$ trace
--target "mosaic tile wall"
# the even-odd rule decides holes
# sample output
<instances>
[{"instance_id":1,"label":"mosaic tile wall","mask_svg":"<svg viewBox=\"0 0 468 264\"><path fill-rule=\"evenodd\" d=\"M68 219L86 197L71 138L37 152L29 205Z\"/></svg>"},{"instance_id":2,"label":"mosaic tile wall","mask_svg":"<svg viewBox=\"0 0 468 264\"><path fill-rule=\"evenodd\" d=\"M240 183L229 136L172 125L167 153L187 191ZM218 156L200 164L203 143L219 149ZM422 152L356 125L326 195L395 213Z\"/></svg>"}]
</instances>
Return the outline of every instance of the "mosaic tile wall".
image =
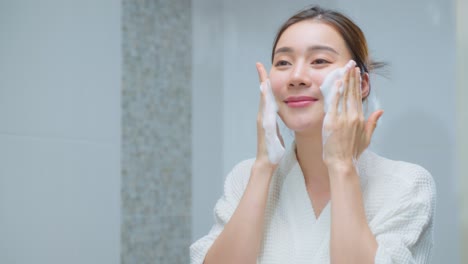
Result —
<instances>
[{"instance_id":1,"label":"mosaic tile wall","mask_svg":"<svg viewBox=\"0 0 468 264\"><path fill-rule=\"evenodd\" d=\"M156 1L144 0L136 1L122 0L122 50L123 54L122 71L122 184L121 263L189 263L188 249L191 241L191 124L191 0Z\"/></svg>"}]
</instances>

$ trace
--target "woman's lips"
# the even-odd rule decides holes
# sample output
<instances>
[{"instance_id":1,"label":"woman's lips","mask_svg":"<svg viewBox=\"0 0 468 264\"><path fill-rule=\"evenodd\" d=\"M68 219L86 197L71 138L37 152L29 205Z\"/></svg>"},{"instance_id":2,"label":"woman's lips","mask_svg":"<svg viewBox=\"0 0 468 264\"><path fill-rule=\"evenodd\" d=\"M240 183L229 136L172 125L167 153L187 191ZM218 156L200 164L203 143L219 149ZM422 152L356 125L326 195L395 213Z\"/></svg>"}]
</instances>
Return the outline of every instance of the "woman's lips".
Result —
<instances>
[{"instance_id":1,"label":"woman's lips","mask_svg":"<svg viewBox=\"0 0 468 264\"><path fill-rule=\"evenodd\" d=\"M284 101L289 107L296 108L300 108L308 106L318 100L317 98L306 96L298 96L294 97L289 97Z\"/></svg>"}]
</instances>

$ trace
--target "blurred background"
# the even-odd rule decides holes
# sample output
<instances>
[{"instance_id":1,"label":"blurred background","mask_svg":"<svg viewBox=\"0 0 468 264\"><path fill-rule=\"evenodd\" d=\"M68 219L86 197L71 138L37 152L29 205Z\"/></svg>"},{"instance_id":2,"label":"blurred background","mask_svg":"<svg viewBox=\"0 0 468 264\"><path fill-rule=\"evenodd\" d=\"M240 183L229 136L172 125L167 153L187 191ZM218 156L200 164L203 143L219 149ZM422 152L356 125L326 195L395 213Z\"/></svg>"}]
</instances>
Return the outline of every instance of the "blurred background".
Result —
<instances>
[{"instance_id":1,"label":"blurred background","mask_svg":"<svg viewBox=\"0 0 468 264\"><path fill-rule=\"evenodd\" d=\"M468 0L391 1L343 0L285 2L276 0L237 1L215 0L132 1L0 0L0 263L189 263L188 247L194 241L207 233L213 223L213 207L221 194L225 176L237 162L255 156L256 139L255 120L258 107L258 82L254 62L261 61L269 68L272 43L277 29L290 16L305 6L316 4L341 11L353 19L366 34L372 58L389 63L385 76L371 75L371 82L385 114L370 148L386 157L420 164L431 172L437 185L437 201L433 263L468 263L468 182L465 176L468 172L468 117L468 74Z\"/></svg>"}]
</instances>

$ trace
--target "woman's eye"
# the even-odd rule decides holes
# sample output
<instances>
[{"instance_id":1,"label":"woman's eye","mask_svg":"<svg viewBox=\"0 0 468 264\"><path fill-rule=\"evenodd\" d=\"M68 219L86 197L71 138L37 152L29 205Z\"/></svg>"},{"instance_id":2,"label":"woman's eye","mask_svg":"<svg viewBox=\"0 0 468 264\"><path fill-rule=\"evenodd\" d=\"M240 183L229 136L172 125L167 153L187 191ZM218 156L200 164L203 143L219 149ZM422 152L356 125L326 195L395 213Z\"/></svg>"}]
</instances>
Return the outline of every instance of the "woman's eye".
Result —
<instances>
[{"instance_id":1,"label":"woman's eye","mask_svg":"<svg viewBox=\"0 0 468 264\"><path fill-rule=\"evenodd\" d=\"M318 59L314 60L311 64L324 64L329 63L327 60L323 59Z\"/></svg>"},{"instance_id":2,"label":"woman's eye","mask_svg":"<svg viewBox=\"0 0 468 264\"><path fill-rule=\"evenodd\" d=\"M285 61L286 60L282 60L278 61L275 65L276 66L284 66L289 65L289 62Z\"/></svg>"}]
</instances>

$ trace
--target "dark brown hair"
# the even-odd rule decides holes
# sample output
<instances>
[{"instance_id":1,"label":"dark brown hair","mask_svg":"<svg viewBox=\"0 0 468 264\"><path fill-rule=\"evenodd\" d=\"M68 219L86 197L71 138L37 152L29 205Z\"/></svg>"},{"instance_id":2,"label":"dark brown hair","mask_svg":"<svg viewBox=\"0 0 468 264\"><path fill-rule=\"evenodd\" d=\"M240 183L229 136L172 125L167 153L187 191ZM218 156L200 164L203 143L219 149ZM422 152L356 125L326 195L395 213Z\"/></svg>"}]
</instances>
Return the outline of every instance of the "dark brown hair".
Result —
<instances>
[{"instance_id":1,"label":"dark brown hair","mask_svg":"<svg viewBox=\"0 0 468 264\"><path fill-rule=\"evenodd\" d=\"M277 42L284 32L287 29L292 25L305 20L312 20L324 23L332 27L337 30L344 40L351 54L352 58L360 69L362 73L368 73L374 70L385 66L386 63L370 61L367 42L363 33L359 27L349 18L338 12L331 10L324 9L318 6L314 6L300 11L287 20L279 29L274 41L271 59L273 61Z\"/></svg>"}]
</instances>

